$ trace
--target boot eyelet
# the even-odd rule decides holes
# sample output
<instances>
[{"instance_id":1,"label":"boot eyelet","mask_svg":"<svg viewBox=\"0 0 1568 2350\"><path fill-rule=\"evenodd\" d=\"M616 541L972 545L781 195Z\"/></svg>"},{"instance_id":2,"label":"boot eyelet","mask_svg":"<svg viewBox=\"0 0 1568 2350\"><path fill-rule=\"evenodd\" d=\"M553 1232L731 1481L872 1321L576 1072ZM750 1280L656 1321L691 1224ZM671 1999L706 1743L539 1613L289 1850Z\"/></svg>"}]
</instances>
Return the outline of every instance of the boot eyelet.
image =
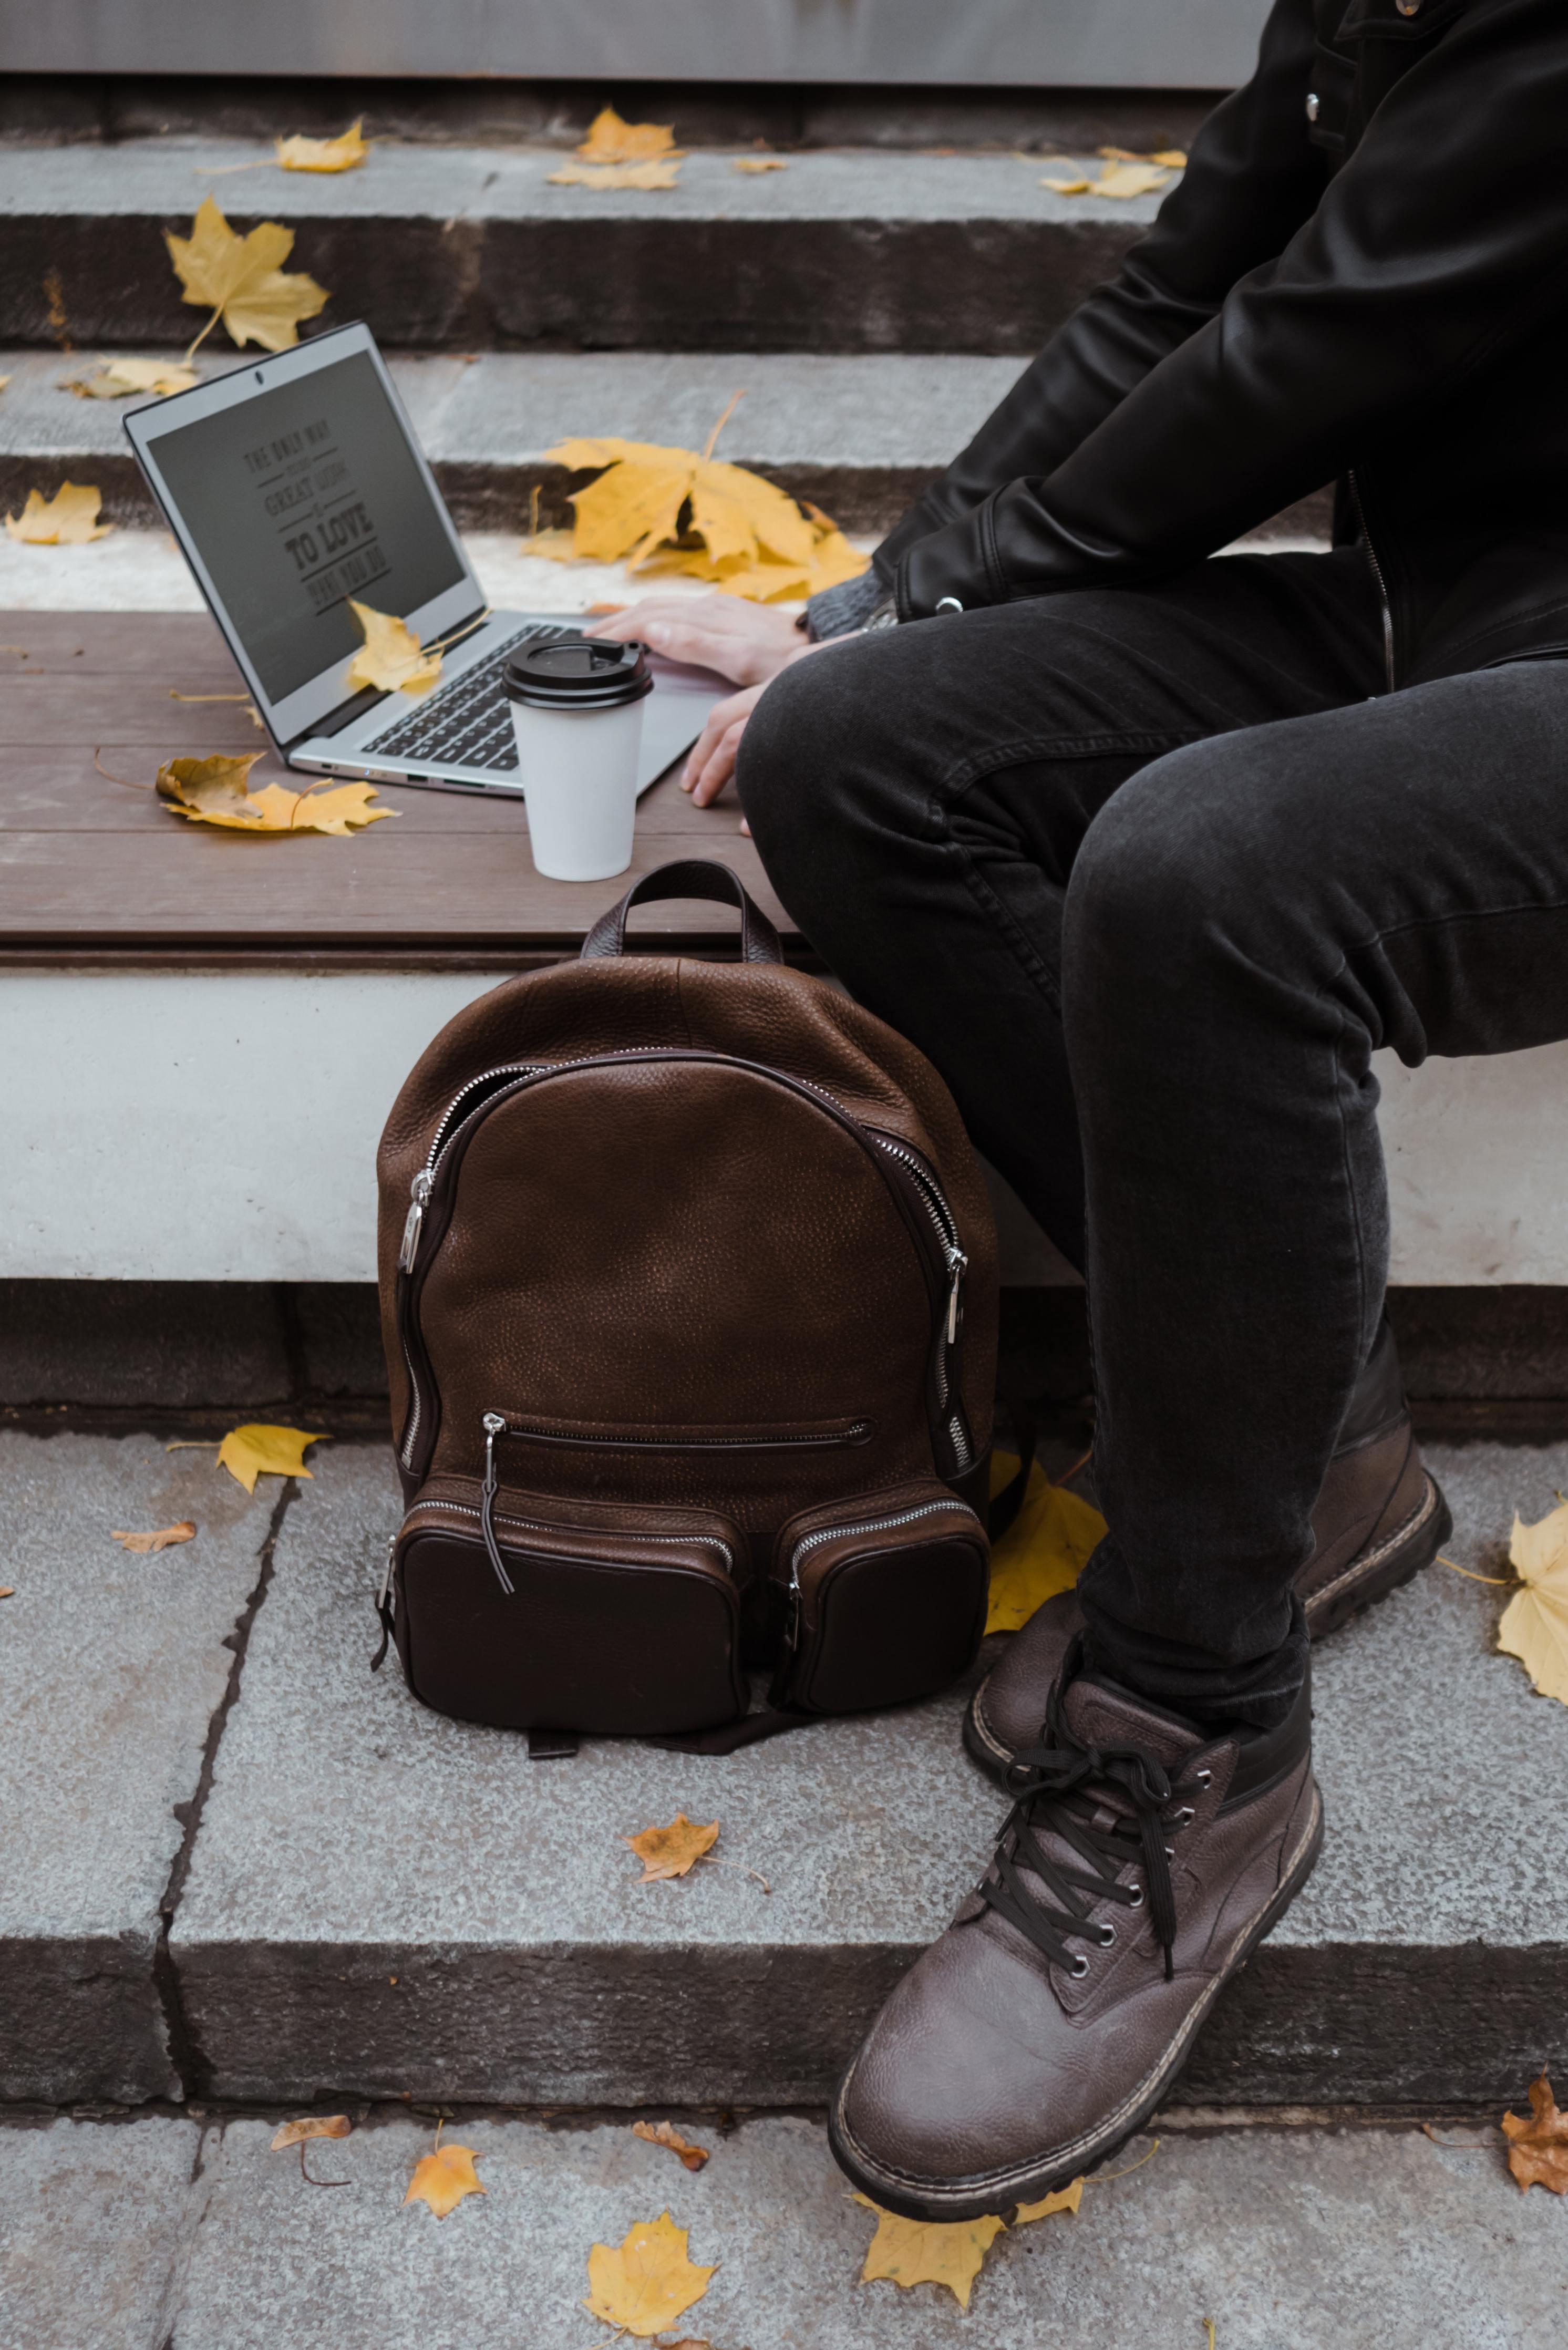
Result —
<instances>
[{"instance_id":1,"label":"boot eyelet","mask_svg":"<svg viewBox=\"0 0 1568 2350\"><path fill-rule=\"evenodd\" d=\"M1190 1824L1196 1816L1194 1808L1189 1805L1180 1807L1174 1814L1171 1824L1173 1827L1179 1828Z\"/></svg>"},{"instance_id":2,"label":"boot eyelet","mask_svg":"<svg viewBox=\"0 0 1568 2350\"><path fill-rule=\"evenodd\" d=\"M1075 1954L1069 1971L1074 1979L1080 1980L1089 1972L1089 1960L1083 1953Z\"/></svg>"},{"instance_id":3,"label":"boot eyelet","mask_svg":"<svg viewBox=\"0 0 1568 2350\"><path fill-rule=\"evenodd\" d=\"M1116 1943L1117 1938L1115 1926L1107 1922L1101 1925L1099 1929L1099 1939L1101 1947L1108 1949Z\"/></svg>"},{"instance_id":4,"label":"boot eyelet","mask_svg":"<svg viewBox=\"0 0 1568 2350\"><path fill-rule=\"evenodd\" d=\"M1195 1776L1199 1784L1202 1787L1206 1788L1211 1783L1212 1773L1210 1768L1201 1768L1195 1773Z\"/></svg>"},{"instance_id":5,"label":"boot eyelet","mask_svg":"<svg viewBox=\"0 0 1568 2350\"><path fill-rule=\"evenodd\" d=\"M1144 1890L1141 1885L1135 1884L1129 1890L1129 1907L1135 1909L1141 1908L1144 1901Z\"/></svg>"}]
</instances>

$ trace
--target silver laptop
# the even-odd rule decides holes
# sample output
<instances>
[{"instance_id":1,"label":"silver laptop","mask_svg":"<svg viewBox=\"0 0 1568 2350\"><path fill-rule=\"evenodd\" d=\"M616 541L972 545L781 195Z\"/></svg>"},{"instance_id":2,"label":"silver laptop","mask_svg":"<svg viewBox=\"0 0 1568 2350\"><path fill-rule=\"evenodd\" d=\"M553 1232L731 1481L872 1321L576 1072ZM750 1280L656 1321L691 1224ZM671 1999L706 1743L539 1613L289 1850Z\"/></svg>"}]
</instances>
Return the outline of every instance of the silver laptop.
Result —
<instances>
[{"instance_id":1,"label":"silver laptop","mask_svg":"<svg viewBox=\"0 0 1568 2350\"><path fill-rule=\"evenodd\" d=\"M520 642L569 633L583 626L578 616L490 611L370 330L353 324L130 412L124 425L141 467L244 676L272 740L289 765L307 772L467 791L521 794L509 709L499 682L503 663ZM439 684L421 698L346 687L346 670L362 640L349 598L401 618L422 641L452 639ZM653 660L656 685L645 706L638 790L645 789L691 745L711 704L730 689L711 674Z\"/></svg>"}]
</instances>

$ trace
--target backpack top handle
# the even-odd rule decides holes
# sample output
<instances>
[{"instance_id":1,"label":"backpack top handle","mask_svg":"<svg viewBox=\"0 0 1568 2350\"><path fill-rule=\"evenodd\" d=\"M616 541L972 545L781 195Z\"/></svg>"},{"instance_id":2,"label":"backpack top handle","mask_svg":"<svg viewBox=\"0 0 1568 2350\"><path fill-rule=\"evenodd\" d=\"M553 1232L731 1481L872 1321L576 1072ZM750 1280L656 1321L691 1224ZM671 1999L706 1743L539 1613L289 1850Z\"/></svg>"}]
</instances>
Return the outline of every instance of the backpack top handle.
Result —
<instances>
[{"instance_id":1,"label":"backpack top handle","mask_svg":"<svg viewBox=\"0 0 1568 2350\"><path fill-rule=\"evenodd\" d=\"M684 898L732 903L741 914L741 958L745 962L782 964L785 959L776 929L751 898L736 873L717 860L690 858L670 862L640 878L591 928L581 950L581 960L619 956L625 952L627 918L634 904Z\"/></svg>"}]
</instances>

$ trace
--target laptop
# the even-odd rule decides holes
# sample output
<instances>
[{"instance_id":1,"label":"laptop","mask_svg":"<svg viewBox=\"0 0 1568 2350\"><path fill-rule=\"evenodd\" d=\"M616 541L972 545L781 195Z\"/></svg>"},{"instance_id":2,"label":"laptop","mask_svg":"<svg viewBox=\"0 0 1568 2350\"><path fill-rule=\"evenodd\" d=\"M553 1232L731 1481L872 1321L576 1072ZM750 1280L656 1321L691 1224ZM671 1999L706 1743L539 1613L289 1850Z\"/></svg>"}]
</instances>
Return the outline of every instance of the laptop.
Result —
<instances>
[{"instance_id":1,"label":"laptop","mask_svg":"<svg viewBox=\"0 0 1568 2350\"><path fill-rule=\"evenodd\" d=\"M124 426L146 478L251 691L268 735L289 767L313 774L521 797L511 718L500 681L504 661L523 642L577 632L580 616L490 610L369 328L355 323L130 412ZM691 746L712 703L732 689L711 673L649 658L657 682L645 705L638 782L640 794ZM401 618L423 643L446 641L441 681L421 697L346 687L346 670L363 640L348 599Z\"/></svg>"}]
</instances>

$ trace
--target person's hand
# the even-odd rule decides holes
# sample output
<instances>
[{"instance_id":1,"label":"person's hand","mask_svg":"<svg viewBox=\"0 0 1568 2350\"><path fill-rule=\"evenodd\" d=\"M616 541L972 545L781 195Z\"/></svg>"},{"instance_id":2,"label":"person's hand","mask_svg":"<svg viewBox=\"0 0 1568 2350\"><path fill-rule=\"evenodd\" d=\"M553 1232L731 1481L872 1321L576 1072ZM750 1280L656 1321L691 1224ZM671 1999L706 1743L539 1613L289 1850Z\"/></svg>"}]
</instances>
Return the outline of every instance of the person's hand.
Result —
<instances>
[{"instance_id":1,"label":"person's hand","mask_svg":"<svg viewBox=\"0 0 1568 2350\"><path fill-rule=\"evenodd\" d=\"M734 771L739 744L747 720L760 700L768 681L763 681L716 703L709 712L701 734L689 754L680 776L681 789L691 793L696 806L707 806L722 794ZM742 820L742 830L749 830Z\"/></svg>"},{"instance_id":2,"label":"person's hand","mask_svg":"<svg viewBox=\"0 0 1568 2350\"><path fill-rule=\"evenodd\" d=\"M645 643L655 652L672 660L709 669L743 687L761 686L811 646L789 615L717 590L701 598L654 597L594 620L584 631L587 636Z\"/></svg>"}]
</instances>

